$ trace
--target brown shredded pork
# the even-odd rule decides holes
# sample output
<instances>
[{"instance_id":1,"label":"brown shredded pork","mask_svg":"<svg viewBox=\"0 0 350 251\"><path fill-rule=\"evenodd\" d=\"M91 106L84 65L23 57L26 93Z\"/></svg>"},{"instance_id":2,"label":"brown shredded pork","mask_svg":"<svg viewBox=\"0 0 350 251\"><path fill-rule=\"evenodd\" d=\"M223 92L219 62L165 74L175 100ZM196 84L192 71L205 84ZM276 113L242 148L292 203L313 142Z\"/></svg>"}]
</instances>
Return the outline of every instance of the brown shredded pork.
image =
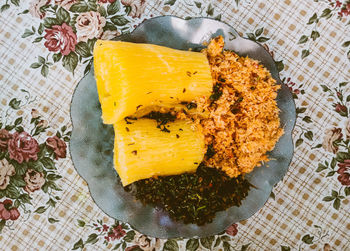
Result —
<instances>
[{"instance_id":1,"label":"brown shredded pork","mask_svg":"<svg viewBox=\"0 0 350 251\"><path fill-rule=\"evenodd\" d=\"M277 91L280 87L271 76L270 72L256 61L246 57L240 57L232 51L223 50L224 44L224 39L220 36L211 41L207 48L204 52L208 58L214 83L214 94L209 98L200 98L196 100L197 106L197 110L204 114L208 114L205 118L196 116L195 121L204 134L207 146L209 146L213 149L215 154L209 158L204 159L204 163L209 166L218 168L224 171L231 177L237 177L238 175L251 172L255 166L260 166L261 163L268 160L266 153L272 150L279 138L283 133L283 129L280 128L279 111L276 101ZM192 116L181 113L177 117Z\"/></svg>"}]
</instances>

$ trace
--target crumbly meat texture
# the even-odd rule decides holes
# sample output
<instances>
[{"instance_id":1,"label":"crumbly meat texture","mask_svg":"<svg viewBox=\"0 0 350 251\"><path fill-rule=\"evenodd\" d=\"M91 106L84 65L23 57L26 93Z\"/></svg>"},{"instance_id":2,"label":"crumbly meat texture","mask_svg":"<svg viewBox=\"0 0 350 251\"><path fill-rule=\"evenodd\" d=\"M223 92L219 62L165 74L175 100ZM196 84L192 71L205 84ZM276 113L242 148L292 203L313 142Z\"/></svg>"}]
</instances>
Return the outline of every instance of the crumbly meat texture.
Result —
<instances>
[{"instance_id":1,"label":"crumbly meat texture","mask_svg":"<svg viewBox=\"0 0 350 251\"><path fill-rule=\"evenodd\" d=\"M229 177L237 177L238 175L251 172L255 166L260 166L261 163L268 160L266 153L272 150L280 137L283 133L283 129L280 128L279 111L276 101L277 91L280 87L271 76L270 72L256 61L246 57L240 57L232 51L223 50L224 44L224 39L220 36L211 41L207 48L204 52L207 56L211 67L211 71L214 83L214 94L209 98L201 97L196 100L198 110L203 114L207 114L206 117L193 116L191 117L202 131L205 136L206 145L211 147L216 154L204 160L205 165L223 170ZM177 115L180 118L188 117L189 115L181 113Z\"/></svg>"}]
</instances>

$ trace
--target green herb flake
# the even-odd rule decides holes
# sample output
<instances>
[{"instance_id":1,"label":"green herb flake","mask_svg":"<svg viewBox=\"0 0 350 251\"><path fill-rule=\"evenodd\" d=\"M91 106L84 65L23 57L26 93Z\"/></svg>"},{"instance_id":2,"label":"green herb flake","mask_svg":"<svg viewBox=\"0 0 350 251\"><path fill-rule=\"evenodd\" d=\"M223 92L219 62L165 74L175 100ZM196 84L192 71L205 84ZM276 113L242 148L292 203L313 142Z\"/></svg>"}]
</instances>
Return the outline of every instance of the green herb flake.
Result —
<instances>
[{"instance_id":1,"label":"green herb flake","mask_svg":"<svg viewBox=\"0 0 350 251\"><path fill-rule=\"evenodd\" d=\"M178 175L166 176L141 180L133 183L136 189L132 189L128 186L125 187L125 190L132 193L135 197L143 203L161 207L165 211L167 212L172 219L186 223L194 223L200 225L212 222L216 212L222 211L233 206L240 206L242 200L246 197L251 186L250 183L241 176L234 178L230 178L222 171L215 168L206 167L201 162L195 173L186 173Z\"/></svg>"},{"instance_id":2,"label":"green herb flake","mask_svg":"<svg viewBox=\"0 0 350 251\"><path fill-rule=\"evenodd\" d=\"M124 119L127 125L128 124L132 124L133 123L128 120L137 120L137 118L133 117L125 117Z\"/></svg>"},{"instance_id":3,"label":"green herb flake","mask_svg":"<svg viewBox=\"0 0 350 251\"><path fill-rule=\"evenodd\" d=\"M164 125L159 127L163 133L164 132L170 133L170 130L168 129L167 129Z\"/></svg>"},{"instance_id":4,"label":"green herb flake","mask_svg":"<svg viewBox=\"0 0 350 251\"><path fill-rule=\"evenodd\" d=\"M213 144L210 144L207 149L207 151L205 155L208 159L212 158L216 153L215 148L214 150Z\"/></svg>"},{"instance_id":5,"label":"green herb flake","mask_svg":"<svg viewBox=\"0 0 350 251\"><path fill-rule=\"evenodd\" d=\"M239 97L235 102L234 104L230 106L230 110L233 114L237 114L240 110L240 104L243 100L243 97Z\"/></svg>"},{"instance_id":6,"label":"green herb flake","mask_svg":"<svg viewBox=\"0 0 350 251\"><path fill-rule=\"evenodd\" d=\"M182 102L179 104L185 105L188 110L195 108L197 108L197 104L194 102ZM185 110L182 111L186 114L187 114Z\"/></svg>"},{"instance_id":7,"label":"green herb flake","mask_svg":"<svg viewBox=\"0 0 350 251\"><path fill-rule=\"evenodd\" d=\"M158 127L161 131L169 133L171 131L166 128L166 124L169 122L171 122L175 121L176 117L169 112L170 113L164 113L152 111L152 112L148 114L143 117L144 118L152 119L157 121L157 129Z\"/></svg>"},{"instance_id":8,"label":"green herb flake","mask_svg":"<svg viewBox=\"0 0 350 251\"><path fill-rule=\"evenodd\" d=\"M211 101L217 101L222 95L223 94L222 89L222 85L221 83L217 83L213 86L213 90L211 95L210 98Z\"/></svg>"}]
</instances>

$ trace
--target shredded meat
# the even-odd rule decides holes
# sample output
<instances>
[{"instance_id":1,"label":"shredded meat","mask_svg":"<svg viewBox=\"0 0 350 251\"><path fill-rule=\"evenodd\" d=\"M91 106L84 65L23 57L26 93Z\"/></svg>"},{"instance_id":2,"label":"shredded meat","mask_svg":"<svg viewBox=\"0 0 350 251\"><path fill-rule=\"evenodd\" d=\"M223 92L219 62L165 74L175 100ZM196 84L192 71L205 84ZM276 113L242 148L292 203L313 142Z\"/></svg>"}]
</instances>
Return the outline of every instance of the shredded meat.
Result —
<instances>
[{"instance_id":1,"label":"shredded meat","mask_svg":"<svg viewBox=\"0 0 350 251\"><path fill-rule=\"evenodd\" d=\"M224 39L220 36L212 40L204 52L207 56L209 62L214 83L214 94L209 98L201 97L196 100L197 106L197 110L204 114L208 114L205 117L197 115L179 113L177 117L182 118L187 117L192 119L203 132L207 146L211 145L215 152L213 156L204 160L206 165L224 170L231 177L237 177L238 175L251 172L255 166L260 166L261 163L268 160L266 153L272 150L280 137L283 133L283 129L280 128L279 111L276 101L277 91L280 87L271 76L270 72L256 61L246 57L240 57L232 51L227 51L223 50L224 44Z\"/></svg>"}]
</instances>

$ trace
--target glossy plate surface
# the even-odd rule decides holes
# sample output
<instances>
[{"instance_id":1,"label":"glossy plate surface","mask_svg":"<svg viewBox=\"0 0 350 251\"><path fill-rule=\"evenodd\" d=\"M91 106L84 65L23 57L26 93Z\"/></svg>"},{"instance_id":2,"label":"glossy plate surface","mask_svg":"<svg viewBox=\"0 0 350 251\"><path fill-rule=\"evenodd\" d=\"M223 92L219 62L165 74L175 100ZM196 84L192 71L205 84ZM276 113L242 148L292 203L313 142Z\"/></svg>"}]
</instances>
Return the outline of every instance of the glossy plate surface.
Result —
<instances>
[{"instance_id":1,"label":"glossy plate surface","mask_svg":"<svg viewBox=\"0 0 350 251\"><path fill-rule=\"evenodd\" d=\"M231 224L248 218L258 211L266 202L274 185L282 179L287 170L293 155L293 145L291 134L296 120L295 106L292 96L287 87L283 84L278 93L277 102L281 111L280 116L282 126L286 132L276 145L274 150L269 153L270 161L266 165L256 169L246 177L258 189L252 189L240 207L232 207L225 211L217 213L213 222L202 226L172 221L167 214L156 208L142 205L123 189L118 176L113 167L113 148L114 134L112 126L103 124L101 118L101 111L94 77L92 69L81 81L78 85L73 96L71 106L71 114L73 129L70 145L71 156L76 169L81 176L88 184L91 195L95 202L105 213L114 218L131 224L135 229L147 235L162 238L205 236L216 234L224 230ZM117 38L119 40L141 43L150 43L183 50L201 50L203 42L208 42L212 38L221 35L225 38L225 48L234 51L242 56L248 56L259 61L271 72L273 77L281 84L275 63L270 55L261 45L239 36L237 32L230 26L222 22L206 18L197 18L186 20L170 16L165 16L146 20L131 33Z\"/></svg>"}]
</instances>

